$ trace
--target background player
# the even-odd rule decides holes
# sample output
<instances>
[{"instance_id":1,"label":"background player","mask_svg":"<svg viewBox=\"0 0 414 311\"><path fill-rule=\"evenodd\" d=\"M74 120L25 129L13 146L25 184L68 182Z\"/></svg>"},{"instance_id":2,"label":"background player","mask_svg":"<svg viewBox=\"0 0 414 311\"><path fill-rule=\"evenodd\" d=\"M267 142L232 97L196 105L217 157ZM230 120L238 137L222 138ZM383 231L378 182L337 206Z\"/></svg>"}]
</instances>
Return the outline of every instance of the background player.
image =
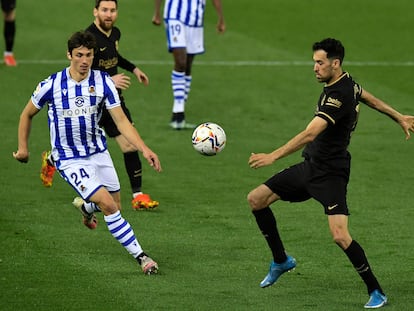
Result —
<instances>
[{"instance_id":1,"label":"background player","mask_svg":"<svg viewBox=\"0 0 414 311\"><path fill-rule=\"evenodd\" d=\"M174 60L174 66L171 76L171 82L173 93L174 102L173 103L172 116L170 124L171 128L178 130L188 128L192 129L196 126L185 121L185 105L191 88L192 78L192 66L195 55L204 53L204 23L203 25L206 0L166 0L164 6L164 19L167 36L168 51L172 53ZM217 29L218 33L224 33L226 28L222 9L221 0L212 0L214 6L218 16ZM161 0L155 0L155 7L152 21L154 25L160 25Z\"/></svg>"},{"instance_id":2,"label":"background player","mask_svg":"<svg viewBox=\"0 0 414 311\"><path fill-rule=\"evenodd\" d=\"M5 42L4 61L5 65L10 66L16 66L17 64L13 52L14 43L16 28L16 0L0 0L3 14L4 22L4 38Z\"/></svg>"}]
</instances>

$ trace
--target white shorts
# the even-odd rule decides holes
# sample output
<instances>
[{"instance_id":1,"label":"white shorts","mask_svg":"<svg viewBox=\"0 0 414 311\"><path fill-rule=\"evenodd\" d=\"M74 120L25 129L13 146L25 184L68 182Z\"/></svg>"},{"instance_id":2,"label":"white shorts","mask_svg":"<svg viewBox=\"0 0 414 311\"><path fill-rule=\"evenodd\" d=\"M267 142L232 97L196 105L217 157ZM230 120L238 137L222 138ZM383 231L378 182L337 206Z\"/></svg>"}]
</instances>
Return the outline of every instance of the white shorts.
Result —
<instances>
[{"instance_id":1,"label":"white shorts","mask_svg":"<svg viewBox=\"0 0 414 311\"><path fill-rule=\"evenodd\" d=\"M60 174L78 193L84 200L88 200L99 188L103 186L110 192L116 192L120 191L120 183L109 152L107 150L104 152L95 154L89 157L64 160L59 161L57 169L58 169Z\"/></svg>"},{"instance_id":2,"label":"white shorts","mask_svg":"<svg viewBox=\"0 0 414 311\"><path fill-rule=\"evenodd\" d=\"M175 48L186 48L188 54L199 54L204 53L204 44L203 27L191 27L184 24L178 20L166 20L165 23L167 37L167 41L168 49L171 52Z\"/></svg>"}]
</instances>

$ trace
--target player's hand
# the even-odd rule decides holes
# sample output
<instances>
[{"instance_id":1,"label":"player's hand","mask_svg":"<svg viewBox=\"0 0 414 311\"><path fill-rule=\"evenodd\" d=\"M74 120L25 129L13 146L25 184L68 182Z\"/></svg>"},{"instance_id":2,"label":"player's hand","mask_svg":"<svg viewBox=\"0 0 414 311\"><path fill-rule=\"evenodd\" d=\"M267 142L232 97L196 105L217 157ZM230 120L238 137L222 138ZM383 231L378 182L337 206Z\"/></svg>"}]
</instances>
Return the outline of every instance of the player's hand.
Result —
<instances>
[{"instance_id":1,"label":"player's hand","mask_svg":"<svg viewBox=\"0 0 414 311\"><path fill-rule=\"evenodd\" d=\"M249 159L248 163L250 167L255 169L272 164L274 161L271 155L272 154L258 153L259 154L252 153Z\"/></svg>"},{"instance_id":2,"label":"player's hand","mask_svg":"<svg viewBox=\"0 0 414 311\"><path fill-rule=\"evenodd\" d=\"M146 158L150 166L154 168L155 171L160 172L162 171L161 165L158 156L153 151L148 148L144 148L142 153L144 157L145 158Z\"/></svg>"},{"instance_id":3,"label":"player's hand","mask_svg":"<svg viewBox=\"0 0 414 311\"><path fill-rule=\"evenodd\" d=\"M15 151L17 152L13 152L13 157L18 161L22 163L27 163L29 159L29 152L23 152L19 150Z\"/></svg>"},{"instance_id":4,"label":"player's hand","mask_svg":"<svg viewBox=\"0 0 414 311\"><path fill-rule=\"evenodd\" d=\"M161 17L159 15L155 14L154 15L152 18L152 24L156 26L160 26L161 24Z\"/></svg>"},{"instance_id":5,"label":"player's hand","mask_svg":"<svg viewBox=\"0 0 414 311\"><path fill-rule=\"evenodd\" d=\"M404 115L400 121L399 120L400 125L403 129L406 135L406 136L407 141L410 137L410 131L413 132L414 132L414 116L406 115Z\"/></svg>"},{"instance_id":6,"label":"player's hand","mask_svg":"<svg viewBox=\"0 0 414 311\"><path fill-rule=\"evenodd\" d=\"M115 84L116 88L124 90L126 90L130 85L131 84L130 77L124 74L125 73L121 73L111 76L111 77Z\"/></svg>"},{"instance_id":7,"label":"player's hand","mask_svg":"<svg viewBox=\"0 0 414 311\"><path fill-rule=\"evenodd\" d=\"M136 67L133 72L134 74L137 78L140 83L142 83L147 86L149 83L149 79L145 73L138 68Z\"/></svg>"},{"instance_id":8,"label":"player's hand","mask_svg":"<svg viewBox=\"0 0 414 311\"><path fill-rule=\"evenodd\" d=\"M216 29L219 34L221 34L225 32L226 30L226 26L224 22L225 21L219 21L216 26Z\"/></svg>"}]
</instances>

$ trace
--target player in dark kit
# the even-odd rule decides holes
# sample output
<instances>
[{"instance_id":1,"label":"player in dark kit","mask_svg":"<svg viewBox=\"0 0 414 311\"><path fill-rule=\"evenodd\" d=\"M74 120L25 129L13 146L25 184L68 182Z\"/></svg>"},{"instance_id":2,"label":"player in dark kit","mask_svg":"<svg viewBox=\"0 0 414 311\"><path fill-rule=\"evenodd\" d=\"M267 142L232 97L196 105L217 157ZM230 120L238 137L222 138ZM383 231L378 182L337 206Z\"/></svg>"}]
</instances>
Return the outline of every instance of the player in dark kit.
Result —
<instances>
[{"instance_id":1,"label":"player in dark kit","mask_svg":"<svg viewBox=\"0 0 414 311\"><path fill-rule=\"evenodd\" d=\"M125 104L124 98L122 95L122 89L128 88L130 84L130 78L123 74L118 74L118 67L133 73L137 77L138 81L147 85L149 82L148 77L137 67L125 58L120 55L118 51L118 46L121 36L120 30L114 26L118 15L118 5L116 0L104 1L97 0L94 11L95 21L85 30L94 34L97 42L97 47L92 66L92 69L98 69L107 72L113 79L117 87L121 102L121 106L131 123L133 123L130 113ZM154 208L158 206L158 202L151 199L149 195L141 193L142 179L142 164L138 152L133 149L120 133L111 117L105 108L99 123L105 130L108 136L115 138L123 153L125 166L128 174L133 194L132 206L137 209Z\"/></svg>"},{"instance_id":2,"label":"player in dark kit","mask_svg":"<svg viewBox=\"0 0 414 311\"><path fill-rule=\"evenodd\" d=\"M85 30L92 33L96 39L97 45L92 66L92 69L98 69L107 72L115 83L121 100L121 106L130 122L133 123L130 112L126 106L122 91L126 89L130 86L131 82L129 77L122 73L118 74L118 67L133 73L140 83L148 85L149 81L147 76L137 67L119 54L118 47L121 36L120 30L114 26L118 15L118 5L116 0L96 0L94 11L95 21ZM156 207L160 204L152 199L148 194L142 193L141 189L142 183L142 164L138 152L128 142L119 131L107 110L104 108L99 124L105 131L108 136L114 138L123 152L125 165L129 178L133 194L132 207L136 209L151 209ZM49 175L53 176L54 170L48 163L46 157L49 155L44 153L43 157L41 178L46 187L51 185L51 179Z\"/></svg>"},{"instance_id":3,"label":"player in dark kit","mask_svg":"<svg viewBox=\"0 0 414 311\"><path fill-rule=\"evenodd\" d=\"M4 26L3 33L5 45L5 48L3 56L4 62L6 66L16 66L17 64L13 52L14 43L16 30L16 0L0 0L0 3L4 20Z\"/></svg>"},{"instance_id":4,"label":"player in dark kit","mask_svg":"<svg viewBox=\"0 0 414 311\"><path fill-rule=\"evenodd\" d=\"M270 153L252 154L249 159L249 166L256 169L268 165L305 147L302 153L304 161L279 172L249 193L248 201L257 223L271 250L273 257L268 274L259 285L263 288L274 284L282 274L296 267L296 260L286 253L278 231L275 217L269 205L279 200L294 202L301 202L313 198L323 205L333 239L338 246L343 250L366 285L370 297L364 308L379 308L387 303L387 298L372 271L362 247L351 236L348 230L348 219L349 213L346 197L349 178L351 157L347 149L350 142L350 137L357 124L360 101L389 116L401 126L407 138L414 129L414 117L403 115L365 90L352 79L350 75L342 70L342 63L344 56L344 48L339 40L333 39L326 39L313 45L314 71L319 82L326 83L319 99L315 115L304 131L299 133L284 145Z\"/></svg>"}]
</instances>

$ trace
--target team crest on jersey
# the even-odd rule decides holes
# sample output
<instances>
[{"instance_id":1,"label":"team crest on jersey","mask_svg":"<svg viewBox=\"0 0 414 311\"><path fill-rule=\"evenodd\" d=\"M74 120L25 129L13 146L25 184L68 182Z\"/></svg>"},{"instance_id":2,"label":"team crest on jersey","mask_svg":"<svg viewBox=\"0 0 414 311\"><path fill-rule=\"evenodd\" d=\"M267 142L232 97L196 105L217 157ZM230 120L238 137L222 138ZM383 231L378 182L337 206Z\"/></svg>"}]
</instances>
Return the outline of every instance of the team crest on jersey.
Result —
<instances>
[{"instance_id":1,"label":"team crest on jersey","mask_svg":"<svg viewBox=\"0 0 414 311\"><path fill-rule=\"evenodd\" d=\"M89 85L89 93L95 93L95 88L92 84L90 87Z\"/></svg>"},{"instance_id":2,"label":"team crest on jersey","mask_svg":"<svg viewBox=\"0 0 414 311\"><path fill-rule=\"evenodd\" d=\"M85 101L83 97L81 96L79 96L75 98L75 105L78 107L82 107L84 105L84 101Z\"/></svg>"}]
</instances>

